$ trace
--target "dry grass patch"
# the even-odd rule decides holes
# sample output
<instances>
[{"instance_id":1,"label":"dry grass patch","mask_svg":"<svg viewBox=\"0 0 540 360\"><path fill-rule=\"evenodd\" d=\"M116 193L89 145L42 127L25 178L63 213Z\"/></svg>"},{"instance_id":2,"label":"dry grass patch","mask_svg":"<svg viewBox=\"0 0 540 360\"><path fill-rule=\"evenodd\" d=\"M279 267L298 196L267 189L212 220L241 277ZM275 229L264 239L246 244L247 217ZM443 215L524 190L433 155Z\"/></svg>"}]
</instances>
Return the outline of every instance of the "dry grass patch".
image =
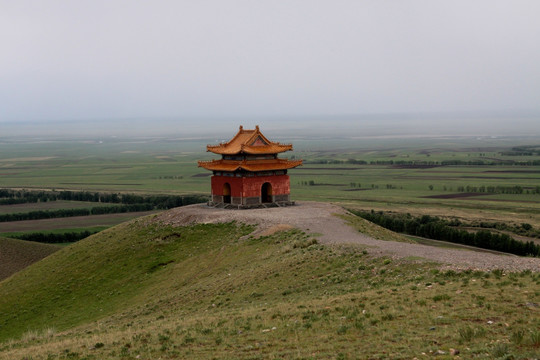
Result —
<instances>
[{"instance_id":1,"label":"dry grass patch","mask_svg":"<svg viewBox=\"0 0 540 360\"><path fill-rule=\"evenodd\" d=\"M268 228L256 231L250 235L256 238L273 235L279 232L287 231L293 229L293 226L286 224L278 224Z\"/></svg>"}]
</instances>

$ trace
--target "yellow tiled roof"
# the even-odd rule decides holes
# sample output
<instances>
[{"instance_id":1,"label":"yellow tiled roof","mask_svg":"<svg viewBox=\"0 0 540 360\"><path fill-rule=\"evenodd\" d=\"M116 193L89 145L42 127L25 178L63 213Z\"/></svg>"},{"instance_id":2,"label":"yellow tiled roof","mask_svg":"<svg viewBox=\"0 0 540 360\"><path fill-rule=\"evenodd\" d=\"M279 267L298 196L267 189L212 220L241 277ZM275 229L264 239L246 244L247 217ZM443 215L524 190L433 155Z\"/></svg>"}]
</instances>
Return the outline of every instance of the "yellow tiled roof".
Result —
<instances>
[{"instance_id":1,"label":"yellow tiled roof","mask_svg":"<svg viewBox=\"0 0 540 360\"><path fill-rule=\"evenodd\" d=\"M199 161L197 166L213 171L227 171L232 172L241 169L253 172L260 171L281 170L290 169L302 165L302 160L273 159L263 160L227 160L219 159L221 160L203 161Z\"/></svg>"},{"instance_id":2,"label":"yellow tiled roof","mask_svg":"<svg viewBox=\"0 0 540 360\"><path fill-rule=\"evenodd\" d=\"M274 154L292 150L293 148L291 144L282 144L268 140L260 131L258 126L253 130L244 130L242 126L240 126L238 133L228 142L217 145L207 145L207 151L218 154L231 155L242 153L251 154Z\"/></svg>"}]
</instances>

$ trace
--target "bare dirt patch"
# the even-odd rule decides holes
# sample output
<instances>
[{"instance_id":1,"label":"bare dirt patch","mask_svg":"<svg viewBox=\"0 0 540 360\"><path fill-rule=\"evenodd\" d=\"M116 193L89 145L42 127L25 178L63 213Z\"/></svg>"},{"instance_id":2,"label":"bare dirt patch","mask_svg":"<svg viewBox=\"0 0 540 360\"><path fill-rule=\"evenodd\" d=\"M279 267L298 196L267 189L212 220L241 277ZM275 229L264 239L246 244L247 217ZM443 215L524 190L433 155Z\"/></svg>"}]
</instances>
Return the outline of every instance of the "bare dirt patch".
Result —
<instances>
[{"instance_id":1,"label":"bare dirt patch","mask_svg":"<svg viewBox=\"0 0 540 360\"><path fill-rule=\"evenodd\" d=\"M327 203L311 202L297 202L296 206L278 208L243 210L229 210L212 208L202 204L191 205L174 209L158 214L151 221L177 226L182 226L197 223L218 223L236 221L257 226L256 234L273 228L277 229L284 225L288 225L310 233L315 233L322 244L355 244L365 247L369 253L375 256L390 256L396 258L420 258L441 263L443 268L460 269L478 269L482 270L503 269L510 271L516 271L527 270L540 271L540 258L526 258L515 256L490 254L473 251L440 248L418 244L380 240L374 239L362 233L347 225L345 220L336 215L354 216L340 206Z\"/></svg>"},{"instance_id":2,"label":"bare dirt patch","mask_svg":"<svg viewBox=\"0 0 540 360\"><path fill-rule=\"evenodd\" d=\"M540 170L487 170L489 171L484 171L484 173L506 173L513 174L517 173L532 174L540 174Z\"/></svg>"},{"instance_id":3,"label":"bare dirt patch","mask_svg":"<svg viewBox=\"0 0 540 360\"><path fill-rule=\"evenodd\" d=\"M399 169L429 169L439 167L442 165L414 165L396 164L398 165L394 165L390 166L390 168Z\"/></svg>"},{"instance_id":4,"label":"bare dirt patch","mask_svg":"<svg viewBox=\"0 0 540 360\"><path fill-rule=\"evenodd\" d=\"M266 229L260 230L253 233L251 235L257 238L272 235L276 233L293 229L293 226L292 226L288 224L277 224Z\"/></svg>"},{"instance_id":5,"label":"bare dirt patch","mask_svg":"<svg viewBox=\"0 0 540 360\"><path fill-rule=\"evenodd\" d=\"M443 199L452 199L467 198L479 196L486 196L491 194L483 193L477 193L469 192L467 193L462 193L444 194L438 195L422 196L421 198Z\"/></svg>"},{"instance_id":6,"label":"bare dirt patch","mask_svg":"<svg viewBox=\"0 0 540 360\"><path fill-rule=\"evenodd\" d=\"M474 200L484 201L501 202L526 203L530 203L537 204L538 202L539 201L530 200L512 199L499 199L483 198L479 198Z\"/></svg>"},{"instance_id":7,"label":"bare dirt patch","mask_svg":"<svg viewBox=\"0 0 540 360\"><path fill-rule=\"evenodd\" d=\"M338 171L357 170L364 169L366 168L358 167L303 167L305 166L294 169L297 170L327 170Z\"/></svg>"},{"instance_id":8,"label":"bare dirt patch","mask_svg":"<svg viewBox=\"0 0 540 360\"><path fill-rule=\"evenodd\" d=\"M509 199L501 199L485 198L481 198L481 196L488 196L494 194L484 193L456 193L452 194L445 194L437 195L423 196L420 198L443 199L465 199L474 198L474 200L484 201L499 202L504 202L525 203L537 203L537 201L531 200Z\"/></svg>"},{"instance_id":9,"label":"bare dirt patch","mask_svg":"<svg viewBox=\"0 0 540 360\"><path fill-rule=\"evenodd\" d=\"M35 262L40 260L56 251L61 250L61 247L48 244L44 244L20 240L4 238L0 237L0 281L25 268Z\"/></svg>"},{"instance_id":10,"label":"bare dirt patch","mask_svg":"<svg viewBox=\"0 0 540 360\"><path fill-rule=\"evenodd\" d=\"M452 180L473 179L496 180L508 180L512 179L525 180L529 180L532 178L524 177L504 177L498 176L500 177L494 176L470 176L466 175L453 177L431 176L410 176L404 175L402 176L398 176L394 178L398 179L419 180ZM442 172L437 172L433 174L442 174Z\"/></svg>"}]
</instances>

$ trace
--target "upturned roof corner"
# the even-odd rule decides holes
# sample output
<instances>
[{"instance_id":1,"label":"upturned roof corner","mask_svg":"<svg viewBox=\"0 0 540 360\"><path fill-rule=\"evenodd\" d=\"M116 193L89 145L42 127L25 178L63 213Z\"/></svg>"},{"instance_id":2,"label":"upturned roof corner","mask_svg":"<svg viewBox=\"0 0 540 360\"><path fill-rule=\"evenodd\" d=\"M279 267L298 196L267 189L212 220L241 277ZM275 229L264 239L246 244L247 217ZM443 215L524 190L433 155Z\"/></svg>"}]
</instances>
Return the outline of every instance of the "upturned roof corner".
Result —
<instances>
[{"instance_id":1,"label":"upturned roof corner","mask_svg":"<svg viewBox=\"0 0 540 360\"><path fill-rule=\"evenodd\" d=\"M247 154L275 154L293 150L292 144L282 144L278 142L273 142L266 138L261 132L258 125L257 125L254 130L247 130L240 126L236 135L230 141L215 145L207 145L207 151L218 154L227 155L232 155L244 153Z\"/></svg>"}]
</instances>

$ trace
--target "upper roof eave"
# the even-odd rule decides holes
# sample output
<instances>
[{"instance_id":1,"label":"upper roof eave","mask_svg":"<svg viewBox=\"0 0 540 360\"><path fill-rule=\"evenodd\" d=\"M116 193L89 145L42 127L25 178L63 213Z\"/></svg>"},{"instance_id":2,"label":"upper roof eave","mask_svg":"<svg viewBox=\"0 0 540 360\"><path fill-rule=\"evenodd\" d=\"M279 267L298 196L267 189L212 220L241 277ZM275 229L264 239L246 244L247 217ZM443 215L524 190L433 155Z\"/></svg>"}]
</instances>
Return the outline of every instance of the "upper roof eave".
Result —
<instances>
[{"instance_id":1,"label":"upper roof eave","mask_svg":"<svg viewBox=\"0 0 540 360\"><path fill-rule=\"evenodd\" d=\"M281 144L278 142L273 142L269 140L261 133L258 124L254 130L244 130L242 126L240 126L239 130L233 138L227 142L216 145L207 145L207 151L224 155L231 155L243 153L250 154L274 154L292 150L292 144ZM252 144L256 141L259 136L267 145L253 146Z\"/></svg>"}]
</instances>

